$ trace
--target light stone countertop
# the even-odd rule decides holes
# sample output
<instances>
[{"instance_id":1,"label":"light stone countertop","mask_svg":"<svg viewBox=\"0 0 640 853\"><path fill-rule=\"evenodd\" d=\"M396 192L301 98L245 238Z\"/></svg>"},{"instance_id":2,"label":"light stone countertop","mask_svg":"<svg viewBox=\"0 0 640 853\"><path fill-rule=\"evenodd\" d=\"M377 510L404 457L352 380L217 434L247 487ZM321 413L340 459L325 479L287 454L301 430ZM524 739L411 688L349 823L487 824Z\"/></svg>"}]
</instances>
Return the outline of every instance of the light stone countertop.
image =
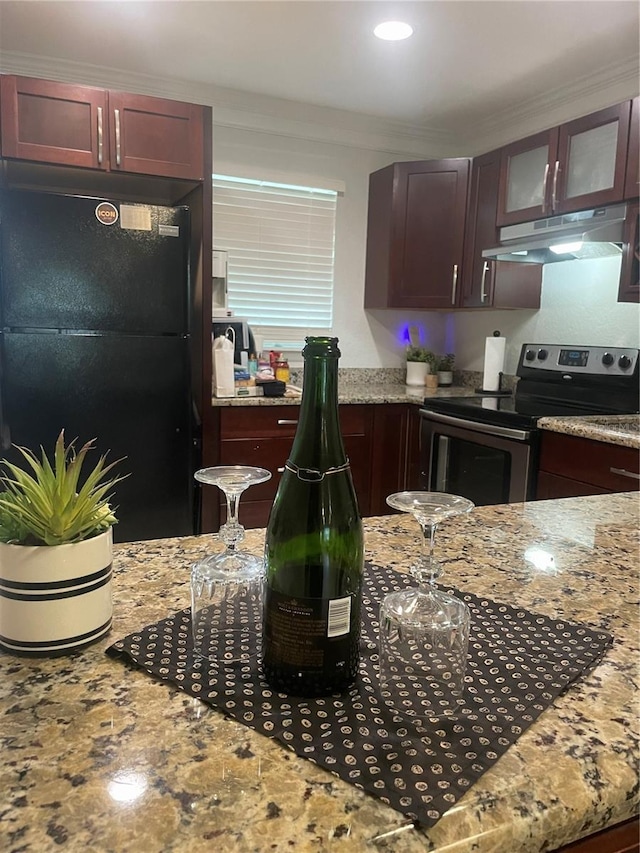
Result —
<instances>
[{"instance_id":1,"label":"light stone countertop","mask_svg":"<svg viewBox=\"0 0 640 853\"><path fill-rule=\"evenodd\" d=\"M542 429L555 432L578 436L583 438L640 449L640 413L629 415L600 415L576 417L543 417L538 422L538 426Z\"/></svg>"},{"instance_id":2,"label":"light stone countertop","mask_svg":"<svg viewBox=\"0 0 640 853\"><path fill-rule=\"evenodd\" d=\"M590 623L614 634L614 643L601 663L557 700L429 832L406 827L406 819L387 805L177 689L105 655L105 648L117 639L188 605L190 564L221 546L215 535L118 545L114 556L114 624L110 637L71 657L29 660L0 654L0 719L2 812L0 846L3 853L200 853L262 853L266 851L351 851L519 853L546 851L629 818L638 811L638 493L631 493L479 508L442 524L438 546L450 582L464 590L549 615ZM402 570L408 569L418 548L418 530L412 518L395 515L365 520L366 559ZM245 545L260 554L265 531L248 531ZM373 838L398 828L400 832L374 842Z\"/></svg>"},{"instance_id":3,"label":"light stone countertop","mask_svg":"<svg viewBox=\"0 0 640 853\"><path fill-rule=\"evenodd\" d=\"M408 386L395 382L380 383L372 382L339 383L339 403L346 404L414 403L420 406L426 397L449 397L474 396L474 388L467 386L459 386L443 387L432 390L425 388ZM244 407L259 406L300 405L301 396L297 395L281 397L256 397L212 398L212 407L242 406Z\"/></svg>"}]
</instances>

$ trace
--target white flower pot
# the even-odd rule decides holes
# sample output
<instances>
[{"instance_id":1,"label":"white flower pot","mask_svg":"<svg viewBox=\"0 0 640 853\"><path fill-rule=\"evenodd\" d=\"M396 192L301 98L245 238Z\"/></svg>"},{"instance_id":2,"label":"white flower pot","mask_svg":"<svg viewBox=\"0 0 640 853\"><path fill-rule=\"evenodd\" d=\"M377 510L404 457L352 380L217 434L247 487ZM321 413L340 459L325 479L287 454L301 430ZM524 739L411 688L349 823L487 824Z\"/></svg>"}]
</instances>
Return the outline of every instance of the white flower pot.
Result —
<instances>
[{"instance_id":1,"label":"white flower pot","mask_svg":"<svg viewBox=\"0 0 640 853\"><path fill-rule=\"evenodd\" d=\"M428 366L426 362L406 362L406 385L413 386L423 386L425 383L425 378L428 372Z\"/></svg>"},{"instance_id":2,"label":"white flower pot","mask_svg":"<svg viewBox=\"0 0 640 853\"><path fill-rule=\"evenodd\" d=\"M105 636L110 631L112 616L112 528L102 534L78 543L53 546L25 546L0 543L0 648L12 653L45 656L65 654L85 646Z\"/></svg>"}]
</instances>

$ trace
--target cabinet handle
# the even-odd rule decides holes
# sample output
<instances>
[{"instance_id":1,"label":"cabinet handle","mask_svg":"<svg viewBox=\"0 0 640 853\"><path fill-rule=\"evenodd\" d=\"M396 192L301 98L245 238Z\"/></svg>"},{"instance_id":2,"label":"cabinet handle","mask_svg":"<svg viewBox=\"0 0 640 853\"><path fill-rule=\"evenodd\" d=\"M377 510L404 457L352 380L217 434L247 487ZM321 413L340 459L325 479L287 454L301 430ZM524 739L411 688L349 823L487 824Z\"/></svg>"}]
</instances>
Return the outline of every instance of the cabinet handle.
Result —
<instances>
[{"instance_id":1,"label":"cabinet handle","mask_svg":"<svg viewBox=\"0 0 640 853\"><path fill-rule=\"evenodd\" d=\"M452 286L452 292L451 299L452 305L455 305L456 294L458 273L458 265L454 263L453 267Z\"/></svg>"},{"instance_id":2,"label":"cabinet handle","mask_svg":"<svg viewBox=\"0 0 640 853\"><path fill-rule=\"evenodd\" d=\"M542 192L542 212L544 215L547 211L547 205L546 201L547 193L547 188L550 165L548 162L545 165Z\"/></svg>"},{"instance_id":3,"label":"cabinet handle","mask_svg":"<svg viewBox=\"0 0 640 853\"><path fill-rule=\"evenodd\" d=\"M486 276L489 269L489 261L484 261L483 268L481 284L481 292L480 299L481 303L484 303L487 295L485 286L486 280Z\"/></svg>"},{"instance_id":4,"label":"cabinet handle","mask_svg":"<svg viewBox=\"0 0 640 853\"><path fill-rule=\"evenodd\" d=\"M297 420L285 419L278 419L277 424L280 425L297 425L298 421Z\"/></svg>"},{"instance_id":5,"label":"cabinet handle","mask_svg":"<svg viewBox=\"0 0 640 853\"><path fill-rule=\"evenodd\" d=\"M98 143L98 164L102 164L103 160L103 108L98 106L97 111L97 121Z\"/></svg>"},{"instance_id":6,"label":"cabinet handle","mask_svg":"<svg viewBox=\"0 0 640 853\"><path fill-rule=\"evenodd\" d=\"M612 467L610 467L610 472L621 476L640 481L640 474L623 469Z\"/></svg>"},{"instance_id":7,"label":"cabinet handle","mask_svg":"<svg viewBox=\"0 0 640 853\"><path fill-rule=\"evenodd\" d=\"M115 127L116 153L116 165L119 166L121 165L121 138L120 117L120 113L119 109L114 109Z\"/></svg>"},{"instance_id":8,"label":"cabinet handle","mask_svg":"<svg viewBox=\"0 0 640 853\"><path fill-rule=\"evenodd\" d=\"M285 468L285 466L281 467L278 467L276 472L282 474L284 472Z\"/></svg>"},{"instance_id":9,"label":"cabinet handle","mask_svg":"<svg viewBox=\"0 0 640 853\"><path fill-rule=\"evenodd\" d=\"M553 180L552 187L552 213L555 212L556 207L557 195L557 187L558 177L560 169L560 161L557 160L555 163Z\"/></svg>"}]
</instances>

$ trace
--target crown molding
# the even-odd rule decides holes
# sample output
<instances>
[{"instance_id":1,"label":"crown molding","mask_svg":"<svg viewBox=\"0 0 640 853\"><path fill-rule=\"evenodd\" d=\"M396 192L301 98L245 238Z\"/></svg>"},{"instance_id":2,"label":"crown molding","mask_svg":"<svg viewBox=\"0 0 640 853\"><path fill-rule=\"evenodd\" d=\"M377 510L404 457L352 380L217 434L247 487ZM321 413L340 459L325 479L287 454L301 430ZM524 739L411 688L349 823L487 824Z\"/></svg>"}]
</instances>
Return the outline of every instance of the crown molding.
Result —
<instances>
[{"instance_id":1,"label":"crown molding","mask_svg":"<svg viewBox=\"0 0 640 853\"><path fill-rule=\"evenodd\" d=\"M366 149L419 158L446 156L454 142L450 132L389 121L373 116L327 107L323 107L180 79L173 79L122 71L118 69L10 51L0 53L0 72L70 82L209 105L214 108L214 125L289 137L308 141Z\"/></svg>"},{"instance_id":2,"label":"crown molding","mask_svg":"<svg viewBox=\"0 0 640 853\"><path fill-rule=\"evenodd\" d=\"M605 73L601 71L582 76L568 84L558 86L515 106L497 111L485 119L474 123L473 136L469 135L469 128L459 128L456 148L459 154L463 151L467 156L485 152L549 128L634 97L640 92L640 56L624 57L608 67Z\"/></svg>"}]
</instances>

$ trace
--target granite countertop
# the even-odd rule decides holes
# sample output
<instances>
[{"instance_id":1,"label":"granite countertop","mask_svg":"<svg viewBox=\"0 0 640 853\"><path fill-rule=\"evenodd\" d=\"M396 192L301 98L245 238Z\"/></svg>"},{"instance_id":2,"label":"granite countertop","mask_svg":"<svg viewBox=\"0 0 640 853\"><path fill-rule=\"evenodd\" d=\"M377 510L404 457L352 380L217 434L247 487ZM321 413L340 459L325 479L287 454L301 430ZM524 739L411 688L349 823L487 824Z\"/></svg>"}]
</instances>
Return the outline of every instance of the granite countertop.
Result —
<instances>
[{"instance_id":1,"label":"granite countertop","mask_svg":"<svg viewBox=\"0 0 640 853\"><path fill-rule=\"evenodd\" d=\"M581 437L598 441L640 449L640 415L635 413L630 415L600 415L577 417L543 417L538 422L538 426L542 429Z\"/></svg>"},{"instance_id":2,"label":"granite countertop","mask_svg":"<svg viewBox=\"0 0 640 853\"><path fill-rule=\"evenodd\" d=\"M637 586L638 494L632 493L480 508L443 524L438 544L448 579L461 589L541 613L589 623L613 633L614 643L599 666L560 697L430 831L417 830L387 805L173 687L104 654L107 644L188 605L190 564L222 545L214 535L115 546L114 625L110 637L71 657L28 660L0 654L1 788L3 795L0 848L7 853L62 851L104 853L197 853L204 850L244 853L269 851L419 851L527 853L546 851L629 818L638 810L638 716L637 712L638 596ZM379 564L408 570L418 546L418 529L410 517L395 515L365 521L366 556ZM245 545L260 554L264 531L248 531Z\"/></svg>"},{"instance_id":3,"label":"granite countertop","mask_svg":"<svg viewBox=\"0 0 640 853\"><path fill-rule=\"evenodd\" d=\"M381 383L369 382L355 382L351 383L339 383L339 403L347 404L411 403L421 405L426 397L449 397L474 396L474 388L467 386L459 386L443 387L432 390L425 388L408 386L394 382ZM301 398L298 393L282 397L256 397L212 398L212 407L241 406L260 406L299 405Z\"/></svg>"}]
</instances>

